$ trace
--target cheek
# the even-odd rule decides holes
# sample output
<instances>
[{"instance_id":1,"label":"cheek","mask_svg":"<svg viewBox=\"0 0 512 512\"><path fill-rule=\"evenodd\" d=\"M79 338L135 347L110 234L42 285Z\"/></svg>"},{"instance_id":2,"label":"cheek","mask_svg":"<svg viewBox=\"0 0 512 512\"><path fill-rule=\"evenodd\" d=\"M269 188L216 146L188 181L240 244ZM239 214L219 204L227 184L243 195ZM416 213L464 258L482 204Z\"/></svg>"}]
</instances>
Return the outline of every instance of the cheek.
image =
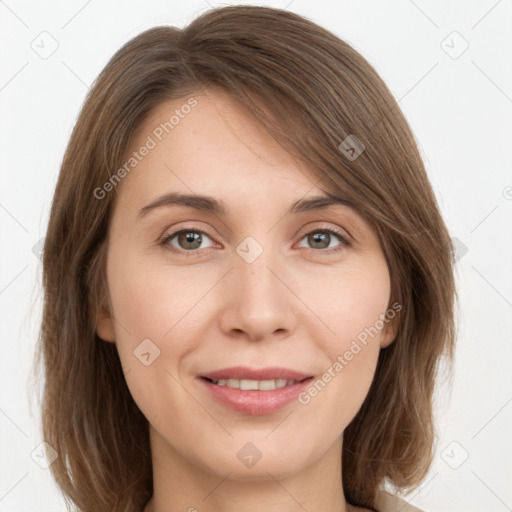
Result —
<instances>
[{"instance_id":1,"label":"cheek","mask_svg":"<svg viewBox=\"0 0 512 512\"><path fill-rule=\"evenodd\" d=\"M322 330L326 335L320 337L311 330L308 337L312 340L316 340L324 361L323 372L312 384L302 397L302 403L311 405L320 417L329 416L335 425L345 428L360 408L369 390L374 374L380 350L380 338L390 293L390 284L387 266L383 259L366 260L365 265L339 271L329 279L324 279L322 288L313 288L310 297L311 303L317 304L321 321L329 330Z\"/></svg>"},{"instance_id":2,"label":"cheek","mask_svg":"<svg viewBox=\"0 0 512 512\"><path fill-rule=\"evenodd\" d=\"M194 348L195 338L187 335L184 331L189 326L187 314L197 300L194 294L184 294L183 282L175 274L171 280L169 273L157 265L149 265L136 256L126 256L121 261L113 251L111 263L108 269L110 293L114 308L116 339L117 348L129 390L137 405L152 424L168 424L167 410L183 410L189 398L176 383L176 379L180 381L179 370L180 361ZM168 407L154 407L158 403L166 403Z\"/></svg>"},{"instance_id":3,"label":"cheek","mask_svg":"<svg viewBox=\"0 0 512 512\"><path fill-rule=\"evenodd\" d=\"M162 314L163 310L167 309L169 300L166 293L166 287L160 282L156 281L150 273L140 268L136 269L126 268L122 273L113 273L111 286L113 303L115 308L116 319L118 323L117 330L120 336L123 336L122 327L132 335L134 341L140 338L162 337L163 332L171 327L172 318L168 314Z\"/></svg>"},{"instance_id":4,"label":"cheek","mask_svg":"<svg viewBox=\"0 0 512 512\"><path fill-rule=\"evenodd\" d=\"M164 346L165 333L169 331L176 322L169 296L169 285L158 273L156 269L142 263L138 257L125 252L121 258L121 252L114 246L108 261L108 273L110 294L113 306L117 350L133 397L140 404L139 393L143 391L136 384L144 382L145 389L151 389L153 380L157 380L163 361L170 355L168 350L179 350L179 346Z\"/></svg>"},{"instance_id":5,"label":"cheek","mask_svg":"<svg viewBox=\"0 0 512 512\"><path fill-rule=\"evenodd\" d=\"M316 304L320 320L329 328L330 334L326 344L328 353L334 356L349 350L354 340L358 341L360 345L374 349L379 349L380 333L383 326L382 322L388 305L390 294L390 283L388 270L385 262L382 258L376 257L367 259L360 264L344 268L338 271L322 281L322 286L311 287L310 299L312 304Z\"/></svg>"},{"instance_id":6,"label":"cheek","mask_svg":"<svg viewBox=\"0 0 512 512\"><path fill-rule=\"evenodd\" d=\"M117 348L125 371L136 370L136 374L131 374L133 379L141 369L141 364L136 358L139 352L150 353L150 360L155 355L151 368L167 369L175 375L183 358L196 348L202 338L196 334L202 327L201 299L214 287L216 280L212 273L201 273L201 279L198 279L198 271L188 272L182 269L172 268L163 261L151 261L143 255L123 253L123 258L120 257L122 252L113 250L108 269L109 285L114 311ZM144 367L145 376L149 374L148 369Z\"/></svg>"},{"instance_id":7,"label":"cheek","mask_svg":"<svg viewBox=\"0 0 512 512\"><path fill-rule=\"evenodd\" d=\"M127 256L119 266L114 263L119 260L113 252L112 262L109 268L109 285L118 323L117 330L122 338L128 330L134 342L138 339L151 338L161 340L170 337L171 333L180 320L184 318L197 300L197 290L192 290L188 279L177 272L172 272L160 262L150 264L141 256Z\"/></svg>"}]
</instances>

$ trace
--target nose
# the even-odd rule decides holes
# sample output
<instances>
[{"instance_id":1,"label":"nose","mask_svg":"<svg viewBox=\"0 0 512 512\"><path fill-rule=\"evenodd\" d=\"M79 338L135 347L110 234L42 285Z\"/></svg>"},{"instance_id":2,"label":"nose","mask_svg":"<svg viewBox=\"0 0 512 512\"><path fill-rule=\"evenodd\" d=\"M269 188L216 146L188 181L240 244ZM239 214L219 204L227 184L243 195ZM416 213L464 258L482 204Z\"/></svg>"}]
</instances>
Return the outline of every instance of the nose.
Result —
<instances>
[{"instance_id":1,"label":"nose","mask_svg":"<svg viewBox=\"0 0 512 512\"><path fill-rule=\"evenodd\" d=\"M250 341L257 341L283 339L291 334L295 328L297 320L296 313L300 301L293 292L290 270L286 270L283 259L268 249L263 251L255 260L245 259L237 254L234 258L234 267L227 277L229 281L225 288L224 306L220 313L220 327L227 336L244 338Z\"/></svg>"}]
</instances>

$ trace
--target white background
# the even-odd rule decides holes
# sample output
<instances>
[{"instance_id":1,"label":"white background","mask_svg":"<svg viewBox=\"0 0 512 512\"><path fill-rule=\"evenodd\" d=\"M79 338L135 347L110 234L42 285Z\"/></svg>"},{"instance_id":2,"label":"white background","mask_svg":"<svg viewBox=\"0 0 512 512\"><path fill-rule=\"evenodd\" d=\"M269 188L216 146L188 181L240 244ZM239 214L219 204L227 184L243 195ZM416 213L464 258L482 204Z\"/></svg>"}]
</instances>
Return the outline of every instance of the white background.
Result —
<instances>
[{"instance_id":1,"label":"white background","mask_svg":"<svg viewBox=\"0 0 512 512\"><path fill-rule=\"evenodd\" d=\"M461 256L457 264L461 303L455 373L452 389L440 388L438 407L439 438L436 459L422 487L407 498L425 511L498 512L512 510L512 363L512 173L510 169L512 139L511 0L430 2L417 0L328 1L278 0L265 4L303 14L346 40L365 56L392 90L414 131L450 232L460 240ZM88 88L115 51L128 40L149 27L162 24L183 26L200 13L218 4L212 0L189 2L148 0L136 2L62 1L47 2L0 0L0 46L3 52L0 80L1 121L1 168L0 213L1 237L0 296L1 319L0 394L0 512L65 511L66 507L47 469L41 468L30 456L41 441L37 401L31 411L29 399L36 395L27 386L40 316L40 262L32 250L45 233L51 199L60 164L71 130ZM55 52L44 60L33 48L51 48L51 37L59 44ZM470 46L459 56L465 42Z\"/></svg>"}]
</instances>

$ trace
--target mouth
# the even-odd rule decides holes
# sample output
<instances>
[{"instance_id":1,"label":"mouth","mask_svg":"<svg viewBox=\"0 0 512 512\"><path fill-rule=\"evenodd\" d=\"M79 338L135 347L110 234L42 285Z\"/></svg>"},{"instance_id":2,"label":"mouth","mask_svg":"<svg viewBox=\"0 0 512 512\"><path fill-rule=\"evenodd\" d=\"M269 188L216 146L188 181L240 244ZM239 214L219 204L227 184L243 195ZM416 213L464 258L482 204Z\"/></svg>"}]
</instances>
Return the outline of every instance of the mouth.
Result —
<instances>
[{"instance_id":1,"label":"mouth","mask_svg":"<svg viewBox=\"0 0 512 512\"><path fill-rule=\"evenodd\" d=\"M281 409L295 400L300 392L304 390L314 378L314 376L288 369L278 368L253 369L245 367L236 367L212 372L198 376L204 387L215 401L226 407L239 413L255 415L271 414Z\"/></svg>"},{"instance_id":2,"label":"mouth","mask_svg":"<svg viewBox=\"0 0 512 512\"><path fill-rule=\"evenodd\" d=\"M234 389L239 389L245 391L270 391L292 386L304 382L313 378L314 377L307 377L301 380L283 379L270 379L266 380L244 379L210 379L205 377L201 377L209 382L218 386L225 386Z\"/></svg>"},{"instance_id":3,"label":"mouth","mask_svg":"<svg viewBox=\"0 0 512 512\"><path fill-rule=\"evenodd\" d=\"M268 367L260 369L242 366L236 366L201 374L200 377L208 379L217 383L220 381L264 381L280 381L280 387L284 387L282 381L290 381L301 382L312 375L291 369L279 367Z\"/></svg>"}]
</instances>

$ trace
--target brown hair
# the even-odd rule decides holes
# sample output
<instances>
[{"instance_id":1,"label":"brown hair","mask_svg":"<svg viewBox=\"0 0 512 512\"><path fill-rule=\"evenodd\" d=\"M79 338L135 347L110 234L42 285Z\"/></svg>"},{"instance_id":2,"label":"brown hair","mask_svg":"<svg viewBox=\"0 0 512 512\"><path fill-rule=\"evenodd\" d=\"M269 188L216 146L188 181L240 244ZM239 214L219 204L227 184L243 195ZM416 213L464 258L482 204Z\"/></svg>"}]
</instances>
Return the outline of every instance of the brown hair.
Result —
<instances>
[{"instance_id":1,"label":"brown hair","mask_svg":"<svg viewBox=\"0 0 512 512\"><path fill-rule=\"evenodd\" d=\"M36 365L41 366L45 377L42 406L43 437L60 455L50 468L66 499L80 511L141 511L153 492L148 423L129 394L115 344L102 341L95 333L98 308L108 300L104 269L109 218L116 192L97 200L93 193L121 166L136 130L157 105L209 87L220 87L245 106L282 147L310 166L329 194L346 198L376 228L389 266L391 281L391 300L403 304L398 334L393 344L382 350L371 389L359 412L344 432L342 464L344 492L349 503L373 508L377 488L386 479L404 491L416 487L425 476L432 460L434 437L432 405L435 380L443 355L450 364L453 358L455 294L451 240L442 219L411 130L390 91L367 61L347 43L305 18L281 9L253 6L230 6L209 10L183 29L164 26L147 30L128 42L115 54L98 77L86 99L65 152L53 200L43 255L44 308ZM353 134L364 144L364 151L356 158L340 143Z\"/></svg>"}]
</instances>

